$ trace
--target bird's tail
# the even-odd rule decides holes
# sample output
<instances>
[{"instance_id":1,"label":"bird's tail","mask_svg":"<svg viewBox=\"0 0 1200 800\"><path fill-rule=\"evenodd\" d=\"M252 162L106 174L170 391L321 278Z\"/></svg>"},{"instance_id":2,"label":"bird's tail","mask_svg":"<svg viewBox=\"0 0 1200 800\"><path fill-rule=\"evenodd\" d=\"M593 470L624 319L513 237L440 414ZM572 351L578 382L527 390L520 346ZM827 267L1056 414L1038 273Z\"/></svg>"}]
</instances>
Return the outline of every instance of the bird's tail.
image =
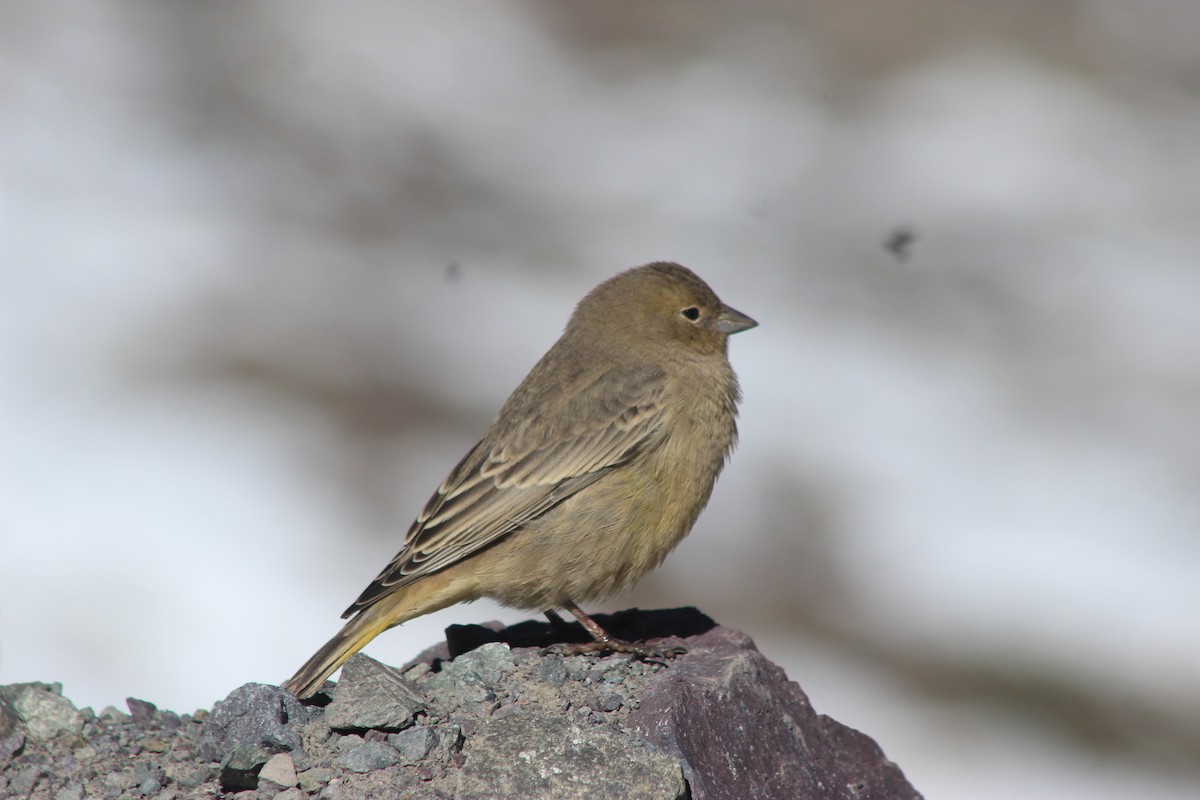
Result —
<instances>
[{"instance_id":1,"label":"bird's tail","mask_svg":"<svg viewBox=\"0 0 1200 800\"><path fill-rule=\"evenodd\" d=\"M330 640L315 653L282 687L302 699L308 698L317 692L329 676L379 634L386 630L416 617L439 610L453 604L475 598L458 586L456 581L438 578L449 577L444 574L432 575L383 597L357 614Z\"/></svg>"}]
</instances>

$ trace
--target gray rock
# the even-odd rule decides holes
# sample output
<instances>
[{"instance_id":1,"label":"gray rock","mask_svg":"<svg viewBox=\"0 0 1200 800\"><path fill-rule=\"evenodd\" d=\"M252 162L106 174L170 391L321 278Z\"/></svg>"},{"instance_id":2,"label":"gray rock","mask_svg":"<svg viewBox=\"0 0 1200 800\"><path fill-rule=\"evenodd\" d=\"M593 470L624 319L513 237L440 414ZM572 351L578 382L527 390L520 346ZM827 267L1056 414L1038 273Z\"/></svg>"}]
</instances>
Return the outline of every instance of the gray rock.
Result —
<instances>
[{"instance_id":1,"label":"gray rock","mask_svg":"<svg viewBox=\"0 0 1200 800\"><path fill-rule=\"evenodd\" d=\"M332 776L332 769L325 767L317 767L303 771L298 774L298 782L300 789L308 793L314 792L328 784Z\"/></svg>"},{"instance_id":2,"label":"gray rock","mask_svg":"<svg viewBox=\"0 0 1200 800\"><path fill-rule=\"evenodd\" d=\"M672 667L657 674L640 697L640 707L628 717L628 725L647 741L683 760L693 800L752 797L763 800L920 800L920 796L872 739L827 717L815 713L801 688L761 654L744 633L719 627L687 641L688 655L674 660Z\"/></svg>"},{"instance_id":3,"label":"gray rock","mask_svg":"<svg viewBox=\"0 0 1200 800\"><path fill-rule=\"evenodd\" d=\"M200 744L200 756L210 760L221 760L237 747L243 745L259 747L271 754L293 750L300 745L299 727L320 712L302 705L292 694L274 686L250 683L244 685L216 704L206 722Z\"/></svg>"},{"instance_id":4,"label":"gray rock","mask_svg":"<svg viewBox=\"0 0 1200 800\"><path fill-rule=\"evenodd\" d=\"M341 678L334 689L332 701L325 710L325 721L332 728L342 730L366 729L399 730L409 726L417 712L427 707L426 703L403 679L400 672L360 653L349 659L343 667Z\"/></svg>"},{"instance_id":5,"label":"gray rock","mask_svg":"<svg viewBox=\"0 0 1200 800\"><path fill-rule=\"evenodd\" d=\"M112 706L106 706L100 713L99 718L103 721L113 723L122 723L131 721L132 717L129 715Z\"/></svg>"},{"instance_id":6,"label":"gray rock","mask_svg":"<svg viewBox=\"0 0 1200 800\"><path fill-rule=\"evenodd\" d=\"M188 765L178 766L172 765L167 768L167 777L182 789L188 790L194 789L219 776L219 769L211 765L198 766Z\"/></svg>"},{"instance_id":7,"label":"gray rock","mask_svg":"<svg viewBox=\"0 0 1200 800\"><path fill-rule=\"evenodd\" d=\"M540 675L542 679L553 688L559 688L567 681L567 668L562 658L557 656L549 655L542 664L540 668Z\"/></svg>"},{"instance_id":8,"label":"gray rock","mask_svg":"<svg viewBox=\"0 0 1200 800\"><path fill-rule=\"evenodd\" d=\"M469 652L462 654L446 665L445 669L453 674L466 677L476 677L486 685L493 688L499 686L505 674L514 670L515 664L509 644L498 642L484 644Z\"/></svg>"},{"instance_id":9,"label":"gray rock","mask_svg":"<svg viewBox=\"0 0 1200 800\"><path fill-rule=\"evenodd\" d=\"M0 686L0 756L0 797L71 800L83 798L169 800L220 796L270 800L369 800L399 798L677 797L688 790L696 800L793 797L838 800L914 800L916 793L869 739L813 712L802 693L741 634L723 629L693 610L627 613L601 622L626 638L646 640L670 634L690 651L666 665L631 660L624 656L562 656L544 653L545 635L537 623L474 632L494 637L451 660L445 644L433 649L397 683L395 672L361 659L365 677L352 664L342 681L340 703L359 714L354 728L330 729L327 711L338 722L338 706L305 705L273 686L245 685L208 712L181 716L133 698L128 711L75 711L54 684ZM29 735L26 714L37 725L59 713L85 740L63 734L61 724L42 731L45 741ZM430 702L413 724L422 696ZM360 701L348 692L356 687L368 697Z\"/></svg>"},{"instance_id":10,"label":"gray rock","mask_svg":"<svg viewBox=\"0 0 1200 800\"><path fill-rule=\"evenodd\" d=\"M591 668L588 660L581 657L571 657L563 659L568 679L575 681L581 681L586 679Z\"/></svg>"},{"instance_id":11,"label":"gray rock","mask_svg":"<svg viewBox=\"0 0 1200 800\"><path fill-rule=\"evenodd\" d=\"M250 744L242 744L235 747L221 762L220 781L223 788L227 790L253 789L258 786L258 777L262 768L272 755L260 747Z\"/></svg>"},{"instance_id":12,"label":"gray rock","mask_svg":"<svg viewBox=\"0 0 1200 800\"><path fill-rule=\"evenodd\" d=\"M499 718L526 713L527 709L518 703L514 702L503 705L497 708L492 715L493 718Z\"/></svg>"},{"instance_id":13,"label":"gray rock","mask_svg":"<svg viewBox=\"0 0 1200 800\"><path fill-rule=\"evenodd\" d=\"M368 741L338 756L335 762L340 766L355 773L364 773L398 764L401 759L400 754L391 746L382 742L374 741Z\"/></svg>"},{"instance_id":14,"label":"gray rock","mask_svg":"<svg viewBox=\"0 0 1200 800\"><path fill-rule=\"evenodd\" d=\"M613 712L619 710L624 703L624 699L622 695L615 693L607 695L601 702L600 705L601 710L608 712Z\"/></svg>"},{"instance_id":15,"label":"gray rock","mask_svg":"<svg viewBox=\"0 0 1200 800\"><path fill-rule=\"evenodd\" d=\"M496 699L496 695L492 687L488 685L478 673L471 671L461 673L450 672L446 674L451 678L450 688L459 704L466 706L478 706L492 702Z\"/></svg>"},{"instance_id":16,"label":"gray rock","mask_svg":"<svg viewBox=\"0 0 1200 800\"><path fill-rule=\"evenodd\" d=\"M139 762L134 764L133 771L133 779L134 783L139 784L155 778L154 772L148 763L144 762Z\"/></svg>"},{"instance_id":17,"label":"gray rock","mask_svg":"<svg viewBox=\"0 0 1200 800\"><path fill-rule=\"evenodd\" d=\"M174 712L168 711L159 711L157 720L164 730L168 732L172 732L178 729L182 726L183 722L180 716Z\"/></svg>"},{"instance_id":18,"label":"gray rock","mask_svg":"<svg viewBox=\"0 0 1200 800\"><path fill-rule=\"evenodd\" d=\"M687 789L678 759L630 745L628 739L606 728L577 726L559 717L523 715L487 722L476 736L468 739L462 751L466 759L459 776L455 797L463 800L518 797L528 800L570 800L574 798L593 800L673 800L687 797Z\"/></svg>"},{"instance_id":19,"label":"gray rock","mask_svg":"<svg viewBox=\"0 0 1200 800\"><path fill-rule=\"evenodd\" d=\"M461 751L465 738L461 727L457 724L448 724L437 731L437 741L440 748L440 755L443 760L451 760Z\"/></svg>"},{"instance_id":20,"label":"gray rock","mask_svg":"<svg viewBox=\"0 0 1200 800\"><path fill-rule=\"evenodd\" d=\"M54 796L54 800L82 800L83 796L83 786L78 784L72 784L56 792Z\"/></svg>"},{"instance_id":21,"label":"gray rock","mask_svg":"<svg viewBox=\"0 0 1200 800\"><path fill-rule=\"evenodd\" d=\"M30 767L18 772L10 778L8 787L12 796L24 796L28 795L32 792L35 785L42 776L43 772L39 767Z\"/></svg>"},{"instance_id":22,"label":"gray rock","mask_svg":"<svg viewBox=\"0 0 1200 800\"><path fill-rule=\"evenodd\" d=\"M2 688L0 688L0 739L5 739L13 737L18 734L17 728L21 725L21 720L15 709L5 695Z\"/></svg>"},{"instance_id":23,"label":"gray rock","mask_svg":"<svg viewBox=\"0 0 1200 800\"><path fill-rule=\"evenodd\" d=\"M356 734L336 735L333 741L336 749L340 752L346 752L364 743L364 738Z\"/></svg>"},{"instance_id":24,"label":"gray rock","mask_svg":"<svg viewBox=\"0 0 1200 800\"><path fill-rule=\"evenodd\" d=\"M388 743L401 754L403 764L416 764L426 758L438 742L437 734L429 727L420 726L410 728L399 733L388 735Z\"/></svg>"},{"instance_id":25,"label":"gray rock","mask_svg":"<svg viewBox=\"0 0 1200 800\"><path fill-rule=\"evenodd\" d=\"M5 737L0 739L0 761L6 760L21 752L25 745L25 735L20 732L15 732ZM14 720L18 719L14 715Z\"/></svg>"},{"instance_id":26,"label":"gray rock","mask_svg":"<svg viewBox=\"0 0 1200 800\"><path fill-rule=\"evenodd\" d=\"M67 735L77 739L81 738L85 720L71 701L61 695L61 684L23 683L0 687L0 696L4 701L4 710L0 713L0 717L13 717L20 722L15 727L10 721L1 723L14 729L19 726L29 738L40 741L48 741L60 735Z\"/></svg>"},{"instance_id":27,"label":"gray rock","mask_svg":"<svg viewBox=\"0 0 1200 800\"><path fill-rule=\"evenodd\" d=\"M157 706L150 702L130 697L126 700L133 722L138 725L144 727L154 723L157 715Z\"/></svg>"},{"instance_id":28,"label":"gray rock","mask_svg":"<svg viewBox=\"0 0 1200 800\"><path fill-rule=\"evenodd\" d=\"M129 789L132 789L136 783L131 770L116 770L103 776L102 783L103 787L109 792L116 794L120 794Z\"/></svg>"}]
</instances>

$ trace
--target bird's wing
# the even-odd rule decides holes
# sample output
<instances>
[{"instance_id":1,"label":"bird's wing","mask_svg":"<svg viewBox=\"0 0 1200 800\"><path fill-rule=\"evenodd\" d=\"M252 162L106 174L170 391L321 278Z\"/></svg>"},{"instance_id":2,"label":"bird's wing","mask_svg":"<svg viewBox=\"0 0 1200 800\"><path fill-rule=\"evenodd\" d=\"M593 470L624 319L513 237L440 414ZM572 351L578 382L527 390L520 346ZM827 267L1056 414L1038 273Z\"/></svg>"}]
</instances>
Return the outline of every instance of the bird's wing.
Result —
<instances>
[{"instance_id":1,"label":"bird's wing","mask_svg":"<svg viewBox=\"0 0 1200 800\"><path fill-rule=\"evenodd\" d=\"M610 369L567 402L550 409L530 412L520 424L499 438L488 435L459 462L426 505L406 535L404 547L343 616L353 615L396 589L456 563L515 530L601 478L608 471L627 462L664 434L665 373L653 367Z\"/></svg>"}]
</instances>

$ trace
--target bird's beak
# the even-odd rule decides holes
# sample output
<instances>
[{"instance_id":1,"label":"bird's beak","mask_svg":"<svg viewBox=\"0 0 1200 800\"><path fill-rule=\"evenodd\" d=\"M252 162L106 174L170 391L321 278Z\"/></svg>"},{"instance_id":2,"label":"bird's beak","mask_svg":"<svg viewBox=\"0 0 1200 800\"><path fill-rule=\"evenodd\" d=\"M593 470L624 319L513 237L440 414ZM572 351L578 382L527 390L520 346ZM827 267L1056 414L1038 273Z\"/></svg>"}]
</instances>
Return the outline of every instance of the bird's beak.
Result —
<instances>
[{"instance_id":1,"label":"bird's beak","mask_svg":"<svg viewBox=\"0 0 1200 800\"><path fill-rule=\"evenodd\" d=\"M730 335L756 327L758 323L752 318L728 306L724 306L716 319L715 329L722 333Z\"/></svg>"}]
</instances>

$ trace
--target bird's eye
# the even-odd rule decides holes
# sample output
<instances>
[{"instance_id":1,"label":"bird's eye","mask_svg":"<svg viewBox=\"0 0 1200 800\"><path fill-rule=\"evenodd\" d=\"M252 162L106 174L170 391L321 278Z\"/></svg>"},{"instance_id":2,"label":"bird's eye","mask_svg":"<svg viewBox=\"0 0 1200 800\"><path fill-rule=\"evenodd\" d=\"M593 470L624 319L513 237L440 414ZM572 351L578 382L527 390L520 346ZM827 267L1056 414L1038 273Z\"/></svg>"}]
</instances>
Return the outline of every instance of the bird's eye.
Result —
<instances>
[{"instance_id":1,"label":"bird's eye","mask_svg":"<svg viewBox=\"0 0 1200 800\"><path fill-rule=\"evenodd\" d=\"M694 306L690 306L685 308L680 312L683 317L693 322L697 321L701 315L700 309Z\"/></svg>"}]
</instances>

